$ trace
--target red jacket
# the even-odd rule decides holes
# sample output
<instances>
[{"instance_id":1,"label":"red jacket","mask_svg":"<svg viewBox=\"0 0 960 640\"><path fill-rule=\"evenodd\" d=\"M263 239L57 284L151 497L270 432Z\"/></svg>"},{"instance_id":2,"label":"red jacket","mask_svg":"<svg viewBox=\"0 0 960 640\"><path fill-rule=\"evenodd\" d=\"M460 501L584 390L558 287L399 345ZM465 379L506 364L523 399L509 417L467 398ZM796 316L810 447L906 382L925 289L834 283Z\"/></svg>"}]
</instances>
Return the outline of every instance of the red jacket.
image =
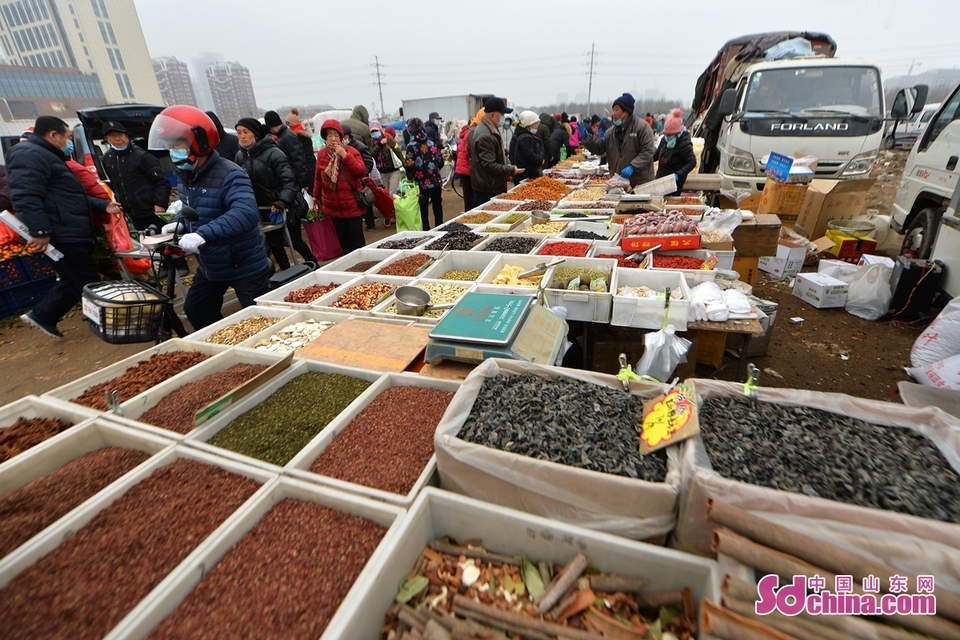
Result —
<instances>
[{"instance_id":1,"label":"red jacket","mask_svg":"<svg viewBox=\"0 0 960 640\"><path fill-rule=\"evenodd\" d=\"M74 160L68 159L66 162L68 166L81 183L88 196L103 200L110 201L111 197L99 182L95 174Z\"/></svg>"},{"instance_id":2,"label":"red jacket","mask_svg":"<svg viewBox=\"0 0 960 640\"><path fill-rule=\"evenodd\" d=\"M367 174L365 165L359 152L352 147L344 146L347 155L340 160L340 164L337 183L334 187L324 172L331 162L331 157L325 148L317 154L317 162L313 192L314 197L325 214L338 218L352 218L364 216L365 212L358 204L352 188L357 188L362 185L361 180Z\"/></svg>"},{"instance_id":3,"label":"red jacket","mask_svg":"<svg viewBox=\"0 0 960 640\"><path fill-rule=\"evenodd\" d=\"M455 172L462 176L470 176L470 167L469 154L467 146L467 138L469 131L469 127L465 125L461 129L459 134Z\"/></svg>"}]
</instances>

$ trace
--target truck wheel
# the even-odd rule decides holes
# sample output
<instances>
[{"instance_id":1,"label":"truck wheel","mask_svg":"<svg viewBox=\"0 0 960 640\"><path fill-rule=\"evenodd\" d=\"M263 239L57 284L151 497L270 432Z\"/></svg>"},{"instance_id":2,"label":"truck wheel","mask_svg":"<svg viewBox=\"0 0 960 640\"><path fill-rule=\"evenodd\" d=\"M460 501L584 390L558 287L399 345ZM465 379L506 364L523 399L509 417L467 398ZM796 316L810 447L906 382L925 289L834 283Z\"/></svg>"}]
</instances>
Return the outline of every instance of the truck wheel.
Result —
<instances>
[{"instance_id":1,"label":"truck wheel","mask_svg":"<svg viewBox=\"0 0 960 640\"><path fill-rule=\"evenodd\" d=\"M932 252L943 213L939 208L926 208L919 212L905 231L903 243L901 249L901 255L905 255L922 260L928 260Z\"/></svg>"},{"instance_id":2,"label":"truck wheel","mask_svg":"<svg viewBox=\"0 0 960 640\"><path fill-rule=\"evenodd\" d=\"M892 150L896 145L896 141L894 135L887 135L883 141L883 145L884 149L888 150Z\"/></svg>"}]
</instances>

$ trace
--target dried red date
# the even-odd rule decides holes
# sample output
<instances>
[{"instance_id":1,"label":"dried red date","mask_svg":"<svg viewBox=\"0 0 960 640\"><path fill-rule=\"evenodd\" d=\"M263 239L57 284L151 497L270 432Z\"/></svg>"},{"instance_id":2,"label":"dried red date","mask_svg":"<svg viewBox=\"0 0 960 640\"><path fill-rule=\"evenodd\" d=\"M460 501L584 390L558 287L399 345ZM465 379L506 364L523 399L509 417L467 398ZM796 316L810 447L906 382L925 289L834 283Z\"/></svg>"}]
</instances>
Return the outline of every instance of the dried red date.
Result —
<instances>
[{"instance_id":1,"label":"dried red date","mask_svg":"<svg viewBox=\"0 0 960 640\"><path fill-rule=\"evenodd\" d=\"M20 417L11 426L0 429L0 464L54 436L71 427L73 424L54 418L28 418Z\"/></svg>"},{"instance_id":2,"label":"dried red date","mask_svg":"<svg viewBox=\"0 0 960 640\"><path fill-rule=\"evenodd\" d=\"M209 358L208 354L189 351L173 351L164 353L155 354L146 360L128 369L121 375L108 381L90 387L71 401L101 411L109 410L104 391L117 391L121 402L129 400L135 396Z\"/></svg>"}]
</instances>

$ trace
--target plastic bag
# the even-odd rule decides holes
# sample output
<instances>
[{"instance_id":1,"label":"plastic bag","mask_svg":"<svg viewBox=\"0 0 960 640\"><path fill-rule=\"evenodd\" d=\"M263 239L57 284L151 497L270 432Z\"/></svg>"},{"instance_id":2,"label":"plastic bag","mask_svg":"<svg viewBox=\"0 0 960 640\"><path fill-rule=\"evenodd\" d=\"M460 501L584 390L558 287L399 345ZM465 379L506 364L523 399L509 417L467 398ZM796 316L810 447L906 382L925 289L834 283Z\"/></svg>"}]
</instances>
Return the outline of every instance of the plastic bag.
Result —
<instances>
[{"instance_id":1,"label":"plastic bag","mask_svg":"<svg viewBox=\"0 0 960 640\"><path fill-rule=\"evenodd\" d=\"M751 305L748 299L742 292L734 289L729 289L723 292L723 301L731 313L740 314L746 314L750 313Z\"/></svg>"},{"instance_id":2,"label":"plastic bag","mask_svg":"<svg viewBox=\"0 0 960 640\"><path fill-rule=\"evenodd\" d=\"M845 305L846 312L874 322L888 313L892 297L892 292L889 282L892 270L886 266L878 264L860 267L850 287Z\"/></svg>"},{"instance_id":3,"label":"plastic bag","mask_svg":"<svg viewBox=\"0 0 960 640\"><path fill-rule=\"evenodd\" d=\"M104 230L110 248L116 253L130 250L134 248L134 243L125 218L122 214L93 213L93 220L96 226ZM123 261L128 271L135 274L147 273L152 267L152 261L148 258L137 258L123 257Z\"/></svg>"},{"instance_id":4,"label":"plastic bag","mask_svg":"<svg viewBox=\"0 0 960 640\"><path fill-rule=\"evenodd\" d=\"M327 216L323 218L305 223L304 227L311 250L315 257L321 261L331 260L344 255L331 220Z\"/></svg>"},{"instance_id":5,"label":"plastic bag","mask_svg":"<svg viewBox=\"0 0 960 640\"><path fill-rule=\"evenodd\" d=\"M659 381L666 382L672 375L679 364L686 362L686 356L692 343L688 340L677 335L674 325L667 325L664 330L647 333L644 338L644 352L636 367L636 374L641 375L647 375Z\"/></svg>"},{"instance_id":6,"label":"plastic bag","mask_svg":"<svg viewBox=\"0 0 960 640\"><path fill-rule=\"evenodd\" d=\"M719 237L730 237L743 220L742 212L738 209L729 210L711 209L704 213L702 220L698 224L701 234L713 233Z\"/></svg>"},{"instance_id":7,"label":"plastic bag","mask_svg":"<svg viewBox=\"0 0 960 640\"><path fill-rule=\"evenodd\" d=\"M606 185L607 193L626 193L631 188L629 179L624 178L618 174L614 174L608 181ZM621 191L614 191L617 189Z\"/></svg>"},{"instance_id":8,"label":"plastic bag","mask_svg":"<svg viewBox=\"0 0 960 640\"><path fill-rule=\"evenodd\" d=\"M719 194L737 203L736 204L737 210L741 210L741 202L752 195L749 190L736 188L738 189L721 189Z\"/></svg>"},{"instance_id":9,"label":"plastic bag","mask_svg":"<svg viewBox=\"0 0 960 640\"><path fill-rule=\"evenodd\" d=\"M710 321L725 322L729 317L729 311L724 301L723 293L717 284L713 282L706 282L691 288L691 303L687 321Z\"/></svg>"},{"instance_id":10,"label":"plastic bag","mask_svg":"<svg viewBox=\"0 0 960 640\"><path fill-rule=\"evenodd\" d=\"M419 196L419 189L416 184L402 179L399 190L402 195L394 201L394 207L396 219L396 228L397 232L406 231L420 231L423 229L420 211Z\"/></svg>"},{"instance_id":11,"label":"plastic bag","mask_svg":"<svg viewBox=\"0 0 960 640\"><path fill-rule=\"evenodd\" d=\"M920 335L914 343L910 356L911 362L914 367L918 367L960 354L960 296L951 300L943 309L934 320Z\"/></svg>"}]
</instances>

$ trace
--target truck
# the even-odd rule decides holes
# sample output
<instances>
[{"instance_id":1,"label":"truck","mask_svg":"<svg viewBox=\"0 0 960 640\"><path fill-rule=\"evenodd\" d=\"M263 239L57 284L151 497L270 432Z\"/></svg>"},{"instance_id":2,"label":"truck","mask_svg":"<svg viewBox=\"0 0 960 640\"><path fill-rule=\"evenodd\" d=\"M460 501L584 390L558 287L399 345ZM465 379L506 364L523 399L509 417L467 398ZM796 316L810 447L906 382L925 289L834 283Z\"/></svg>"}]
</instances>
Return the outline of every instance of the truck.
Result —
<instances>
[{"instance_id":1,"label":"truck","mask_svg":"<svg viewBox=\"0 0 960 640\"><path fill-rule=\"evenodd\" d=\"M719 173L721 189L742 189L753 195L763 191L765 180L764 158L773 151L789 155L799 153L816 157L818 161L815 172L817 178L852 179L869 177L884 136L884 99L879 68L869 60L836 58L836 43L828 34L808 32L773 32L739 37L726 43L698 80L688 128L705 142L701 160L701 173ZM769 60L766 56L774 48L792 50L793 57Z\"/></svg>"},{"instance_id":2,"label":"truck","mask_svg":"<svg viewBox=\"0 0 960 640\"><path fill-rule=\"evenodd\" d=\"M909 153L891 212L891 227L904 235L902 253L910 257L926 260L938 260L945 266L940 288L951 297L960 296L960 218L957 213L960 203L960 170L957 163L960 158L960 84L957 84L935 113ZM926 94L922 85L897 92L891 112L894 118L906 119L911 114L922 112Z\"/></svg>"},{"instance_id":3,"label":"truck","mask_svg":"<svg viewBox=\"0 0 960 640\"><path fill-rule=\"evenodd\" d=\"M402 117L406 119L417 117L426 121L431 112L437 112L442 119L449 122L455 119L468 121L474 118L486 99L493 96L493 94L467 94L461 95L418 99L402 100Z\"/></svg>"}]
</instances>

